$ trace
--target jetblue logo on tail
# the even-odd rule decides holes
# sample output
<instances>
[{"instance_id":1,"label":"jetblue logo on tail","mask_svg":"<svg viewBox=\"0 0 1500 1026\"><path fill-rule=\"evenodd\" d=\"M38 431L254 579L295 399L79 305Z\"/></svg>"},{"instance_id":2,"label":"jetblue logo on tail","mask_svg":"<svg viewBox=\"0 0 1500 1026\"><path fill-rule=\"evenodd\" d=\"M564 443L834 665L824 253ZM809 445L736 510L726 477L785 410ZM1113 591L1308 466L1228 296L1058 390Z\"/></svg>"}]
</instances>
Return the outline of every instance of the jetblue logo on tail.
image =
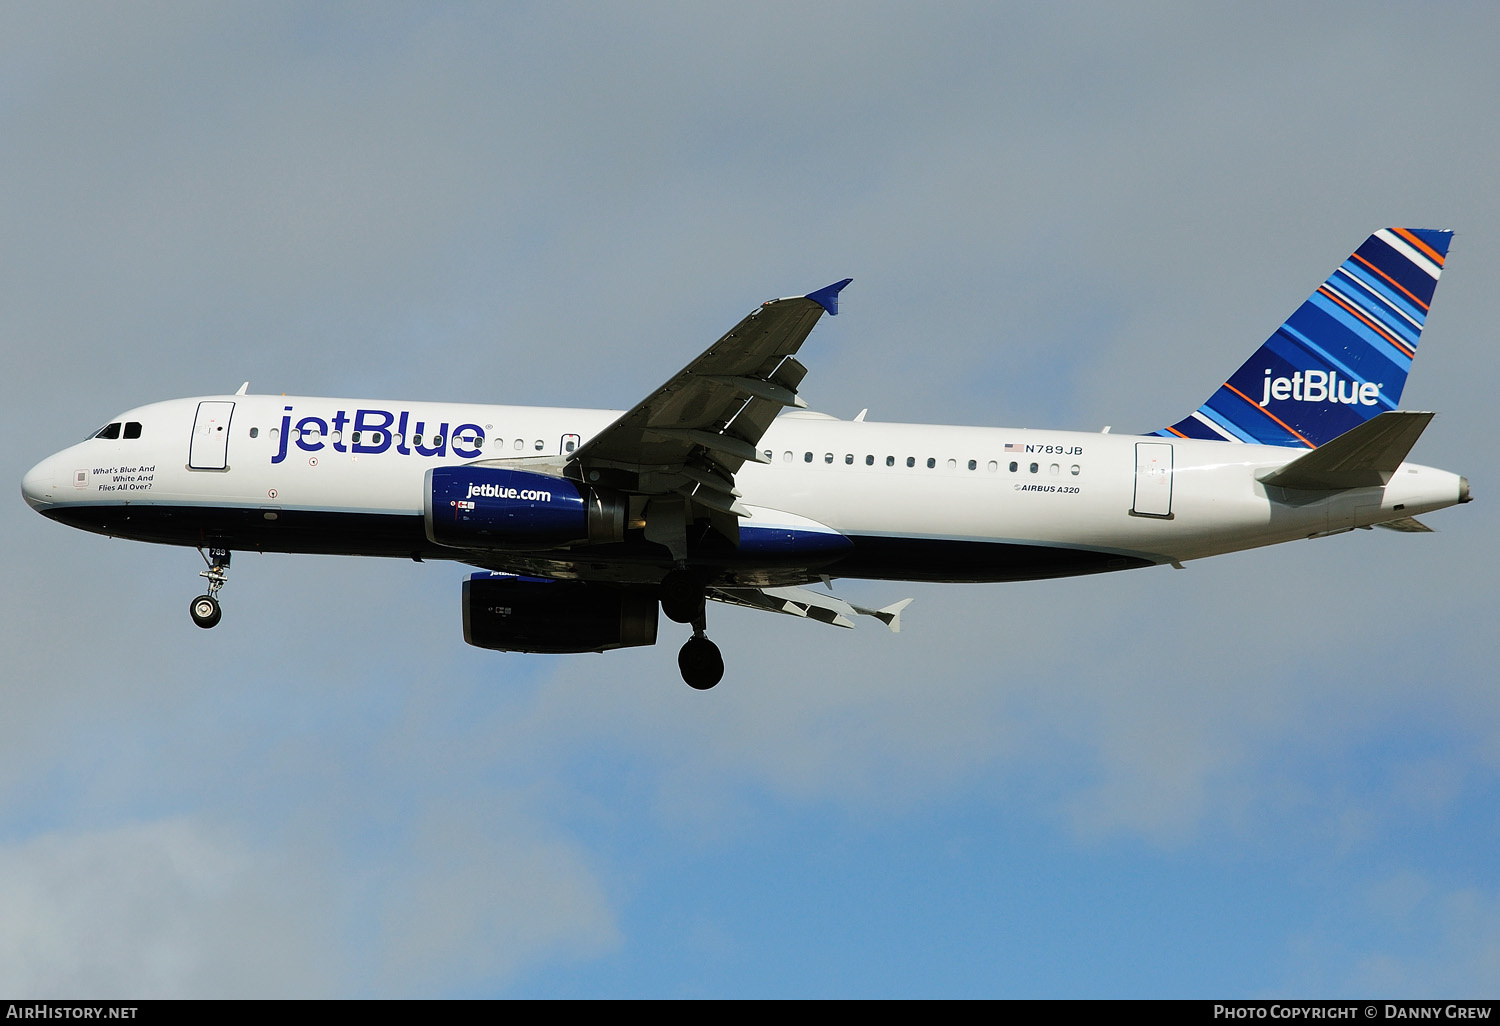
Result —
<instances>
[{"instance_id":1,"label":"jetblue logo on tail","mask_svg":"<svg viewBox=\"0 0 1500 1026\"><path fill-rule=\"evenodd\" d=\"M1265 408L1271 401L1324 402L1351 405L1375 406L1379 404L1380 385L1376 383L1363 383L1343 378L1335 371L1306 370L1293 373L1290 377L1272 377L1271 369L1265 369L1263 394L1258 404Z\"/></svg>"},{"instance_id":2,"label":"jetblue logo on tail","mask_svg":"<svg viewBox=\"0 0 1500 1026\"><path fill-rule=\"evenodd\" d=\"M1161 436L1312 448L1336 438L1399 403L1453 233L1446 231L1388 228L1369 236L1205 403L1190 415L1154 433Z\"/></svg>"}]
</instances>

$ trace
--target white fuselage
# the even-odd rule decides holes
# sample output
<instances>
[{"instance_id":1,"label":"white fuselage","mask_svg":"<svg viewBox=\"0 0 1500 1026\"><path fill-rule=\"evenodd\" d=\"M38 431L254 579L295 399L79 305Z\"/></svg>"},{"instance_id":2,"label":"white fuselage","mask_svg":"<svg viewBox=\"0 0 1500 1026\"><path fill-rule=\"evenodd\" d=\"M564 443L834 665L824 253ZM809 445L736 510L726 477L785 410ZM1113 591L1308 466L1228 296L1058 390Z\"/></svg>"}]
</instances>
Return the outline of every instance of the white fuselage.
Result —
<instances>
[{"instance_id":1,"label":"white fuselage","mask_svg":"<svg viewBox=\"0 0 1500 1026\"><path fill-rule=\"evenodd\" d=\"M1259 478L1300 454L1299 450L1224 442L1077 432L846 421L795 411L777 419L757 446L766 463L747 463L734 478L750 524L812 524L854 540L855 551L828 564L784 567L775 581L835 576L971 581L1046 577L1181 561L1410 517L1463 501L1466 486L1457 474L1404 463L1384 486L1329 492L1292 492L1263 485ZM48 515L100 533L178 544L458 559L495 568L537 568L539 554L485 557L432 544L421 529L427 474L435 466L564 455L618 418L617 411L236 395L175 400L140 407L116 418L138 437L91 438L42 461L22 483L28 502ZM576 549L546 554L544 562L573 576L621 576L620 563L670 564L664 555L639 545L602 556ZM755 567L742 565L730 573L753 580Z\"/></svg>"}]
</instances>

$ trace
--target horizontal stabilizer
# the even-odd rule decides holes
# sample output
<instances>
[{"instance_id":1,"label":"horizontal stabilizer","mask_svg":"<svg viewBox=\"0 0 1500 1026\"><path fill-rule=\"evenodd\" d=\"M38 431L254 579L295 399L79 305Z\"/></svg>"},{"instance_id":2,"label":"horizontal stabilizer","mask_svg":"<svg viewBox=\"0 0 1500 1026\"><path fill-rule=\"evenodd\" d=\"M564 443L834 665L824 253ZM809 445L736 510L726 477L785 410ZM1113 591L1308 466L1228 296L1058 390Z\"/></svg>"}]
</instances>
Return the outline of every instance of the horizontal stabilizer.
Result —
<instances>
[{"instance_id":1,"label":"horizontal stabilizer","mask_svg":"<svg viewBox=\"0 0 1500 1026\"><path fill-rule=\"evenodd\" d=\"M1405 533L1434 533L1432 528L1413 517L1406 517L1401 519L1379 523L1374 526Z\"/></svg>"},{"instance_id":2,"label":"horizontal stabilizer","mask_svg":"<svg viewBox=\"0 0 1500 1026\"><path fill-rule=\"evenodd\" d=\"M1264 484L1300 490L1338 490L1362 487L1382 487L1397 470L1434 416L1432 412L1386 411L1260 478Z\"/></svg>"}]
</instances>

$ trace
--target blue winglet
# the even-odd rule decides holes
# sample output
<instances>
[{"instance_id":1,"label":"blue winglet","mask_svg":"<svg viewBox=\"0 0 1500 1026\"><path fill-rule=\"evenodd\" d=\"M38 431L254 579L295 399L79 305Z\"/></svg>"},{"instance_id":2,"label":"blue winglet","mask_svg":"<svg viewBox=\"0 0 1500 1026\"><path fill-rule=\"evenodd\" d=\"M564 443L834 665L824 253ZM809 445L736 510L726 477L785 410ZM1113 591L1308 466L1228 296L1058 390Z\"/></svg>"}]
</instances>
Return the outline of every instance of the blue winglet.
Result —
<instances>
[{"instance_id":1,"label":"blue winglet","mask_svg":"<svg viewBox=\"0 0 1500 1026\"><path fill-rule=\"evenodd\" d=\"M808 299L818 303L831 315L836 316L838 312L838 293L853 281L851 277L825 287L805 296Z\"/></svg>"}]
</instances>

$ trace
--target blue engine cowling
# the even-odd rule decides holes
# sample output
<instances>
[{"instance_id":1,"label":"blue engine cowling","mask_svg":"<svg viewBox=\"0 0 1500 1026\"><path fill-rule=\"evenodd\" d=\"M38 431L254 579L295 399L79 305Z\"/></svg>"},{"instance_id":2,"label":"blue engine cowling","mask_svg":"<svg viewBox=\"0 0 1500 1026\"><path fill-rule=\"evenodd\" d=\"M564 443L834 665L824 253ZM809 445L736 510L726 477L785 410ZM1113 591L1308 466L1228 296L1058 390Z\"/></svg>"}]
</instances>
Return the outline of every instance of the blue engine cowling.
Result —
<instances>
[{"instance_id":1,"label":"blue engine cowling","mask_svg":"<svg viewBox=\"0 0 1500 1026\"><path fill-rule=\"evenodd\" d=\"M466 548L540 548L579 542L596 543L616 541L623 539L626 503L618 497L612 497L568 479L523 470L473 466L445 466L428 470L425 503L425 522L427 537L436 544Z\"/></svg>"},{"instance_id":2,"label":"blue engine cowling","mask_svg":"<svg viewBox=\"0 0 1500 1026\"><path fill-rule=\"evenodd\" d=\"M472 574L463 584L463 637L468 644L492 650L546 653L601 652L618 648L655 645L657 634L659 604L656 597L602 583L550 580L484 572Z\"/></svg>"}]
</instances>

